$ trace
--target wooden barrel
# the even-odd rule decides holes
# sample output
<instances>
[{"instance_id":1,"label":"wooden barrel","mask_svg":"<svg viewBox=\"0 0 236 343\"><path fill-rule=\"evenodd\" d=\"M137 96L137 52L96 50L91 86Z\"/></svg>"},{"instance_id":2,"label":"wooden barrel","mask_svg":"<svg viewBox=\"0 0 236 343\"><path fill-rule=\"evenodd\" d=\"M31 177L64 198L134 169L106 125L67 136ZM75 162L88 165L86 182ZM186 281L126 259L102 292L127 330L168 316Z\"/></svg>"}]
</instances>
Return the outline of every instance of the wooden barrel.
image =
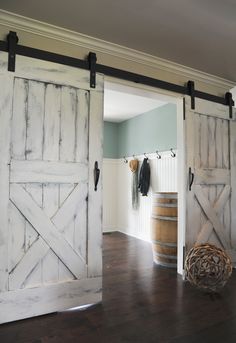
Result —
<instances>
[{"instance_id":1,"label":"wooden barrel","mask_svg":"<svg viewBox=\"0 0 236 343\"><path fill-rule=\"evenodd\" d=\"M163 266L171 268L177 268L177 193L163 193L153 193L152 220L152 242L153 256L154 262Z\"/></svg>"}]
</instances>

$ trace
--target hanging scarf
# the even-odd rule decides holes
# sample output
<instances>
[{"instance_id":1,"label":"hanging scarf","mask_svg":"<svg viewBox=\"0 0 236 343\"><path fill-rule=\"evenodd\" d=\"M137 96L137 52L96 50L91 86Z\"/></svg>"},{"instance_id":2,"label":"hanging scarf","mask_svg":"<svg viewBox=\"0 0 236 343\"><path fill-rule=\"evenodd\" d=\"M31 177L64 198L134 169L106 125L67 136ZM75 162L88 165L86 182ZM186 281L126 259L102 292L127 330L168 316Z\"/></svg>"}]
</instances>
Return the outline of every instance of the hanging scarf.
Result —
<instances>
[{"instance_id":1,"label":"hanging scarf","mask_svg":"<svg viewBox=\"0 0 236 343\"><path fill-rule=\"evenodd\" d=\"M131 170L132 174L131 194L132 198L132 208L135 210L139 209L138 208L139 203L138 190L138 167L139 163L137 159L136 159L129 161L129 166Z\"/></svg>"}]
</instances>

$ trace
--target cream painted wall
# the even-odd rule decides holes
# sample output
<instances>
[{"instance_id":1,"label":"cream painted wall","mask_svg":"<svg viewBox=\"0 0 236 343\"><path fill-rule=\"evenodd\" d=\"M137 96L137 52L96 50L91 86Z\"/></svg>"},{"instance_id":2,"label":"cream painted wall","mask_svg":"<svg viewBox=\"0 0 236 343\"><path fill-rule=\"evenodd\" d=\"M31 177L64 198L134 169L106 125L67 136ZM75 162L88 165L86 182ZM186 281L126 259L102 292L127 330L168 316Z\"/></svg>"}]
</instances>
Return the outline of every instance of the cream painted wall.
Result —
<instances>
[{"instance_id":1,"label":"cream painted wall","mask_svg":"<svg viewBox=\"0 0 236 343\"><path fill-rule=\"evenodd\" d=\"M143 240L150 241L152 198L152 192L177 192L177 158L179 157L172 158L169 151L161 153L162 157L159 161L156 157L156 154L150 154L149 156L151 172L150 189L147 197L139 196L139 206L138 210L132 210L131 194L132 174L127 164L123 163L123 159L103 159L103 232L119 231ZM143 156L138 156L141 165Z\"/></svg>"},{"instance_id":2,"label":"cream painted wall","mask_svg":"<svg viewBox=\"0 0 236 343\"><path fill-rule=\"evenodd\" d=\"M190 79L195 81L196 89L221 96L233 86L233 84L223 79L212 77L207 74L199 72L199 74L190 68L176 65L177 68L168 68L164 62L155 62L155 57L141 53L142 59L139 58L139 52L130 49L124 48L124 54L121 47L113 44L106 48L106 42L99 41L98 48L92 51L97 53L98 63L114 67L141 74L181 85L183 85ZM36 24L36 28L27 28L28 24L23 25L17 21L17 17L12 19L6 18L0 12L0 39L4 41L9 30L17 31L19 38L19 44L66 55L82 59L85 59L91 49L86 43L86 39L80 44L79 39L75 38L71 39L67 37L61 37L60 34L55 34L57 28L53 26L54 33L48 34L47 23L44 34L43 23ZM71 34L76 37L76 32ZM37 25L41 28L37 30ZM153 60L153 64L149 61ZM58 28L59 32L62 29Z\"/></svg>"}]
</instances>

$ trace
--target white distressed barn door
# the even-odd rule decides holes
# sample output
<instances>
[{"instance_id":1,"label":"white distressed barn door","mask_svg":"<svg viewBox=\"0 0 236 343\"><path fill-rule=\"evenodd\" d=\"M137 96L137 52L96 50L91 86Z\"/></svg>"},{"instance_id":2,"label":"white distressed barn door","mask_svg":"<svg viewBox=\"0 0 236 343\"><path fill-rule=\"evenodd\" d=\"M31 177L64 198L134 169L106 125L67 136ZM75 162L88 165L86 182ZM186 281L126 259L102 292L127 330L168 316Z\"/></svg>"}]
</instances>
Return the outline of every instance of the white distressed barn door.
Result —
<instances>
[{"instance_id":1,"label":"white distressed barn door","mask_svg":"<svg viewBox=\"0 0 236 343\"><path fill-rule=\"evenodd\" d=\"M101 183L94 191L94 164L96 160L101 167L102 153L103 77L97 74L97 89L90 89L89 82L90 72L78 69L18 56L15 73L7 72L7 53L0 53L0 82L2 90L0 96L0 219L0 323L16 320L101 301L102 292L101 227Z\"/></svg>"},{"instance_id":2,"label":"white distressed barn door","mask_svg":"<svg viewBox=\"0 0 236 343\"><path fill-rule=\"evenodd\" d=\"M196 98L195 110L191 110L190 103L190 98L186 96L186 148L187 152L186 156L187 174L188 182L187 186L186 207L186 249L187 251L196 244L209 242L218 246L226 250L229 254L234 262L236 262L236 256L235 252L236 244L236 218L235 214L236 208L236 122L229 118L229 107Z\"/></svg>"}]
</instances>

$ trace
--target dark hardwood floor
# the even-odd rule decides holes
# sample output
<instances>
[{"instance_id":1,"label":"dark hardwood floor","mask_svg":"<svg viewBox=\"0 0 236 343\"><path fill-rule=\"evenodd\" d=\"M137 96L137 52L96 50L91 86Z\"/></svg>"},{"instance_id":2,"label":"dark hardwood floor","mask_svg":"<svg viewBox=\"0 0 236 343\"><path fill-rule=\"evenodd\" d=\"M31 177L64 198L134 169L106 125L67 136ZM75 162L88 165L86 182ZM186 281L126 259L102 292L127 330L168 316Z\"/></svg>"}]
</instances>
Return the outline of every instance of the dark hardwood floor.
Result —
<instances>
[{"instance_id":1,"label":"dark hardwood floor","mask_svg":"<svg viewBox=\"0 0 236 343\"><path fill-rule=\"evenodd\" d=\"M69 311L39 317L7 324L0 326L0 343L89 343L98 342L111 343L126 342L187 343L236 342L236 273L234 273L227 285L219 295L214 296L200 292L186 282L172 270L164 269L153 264L152 259L151 247L148 243L117 233L104 235L104 280L103 303L83 310Z\"/></svg>"}]
</instances>

